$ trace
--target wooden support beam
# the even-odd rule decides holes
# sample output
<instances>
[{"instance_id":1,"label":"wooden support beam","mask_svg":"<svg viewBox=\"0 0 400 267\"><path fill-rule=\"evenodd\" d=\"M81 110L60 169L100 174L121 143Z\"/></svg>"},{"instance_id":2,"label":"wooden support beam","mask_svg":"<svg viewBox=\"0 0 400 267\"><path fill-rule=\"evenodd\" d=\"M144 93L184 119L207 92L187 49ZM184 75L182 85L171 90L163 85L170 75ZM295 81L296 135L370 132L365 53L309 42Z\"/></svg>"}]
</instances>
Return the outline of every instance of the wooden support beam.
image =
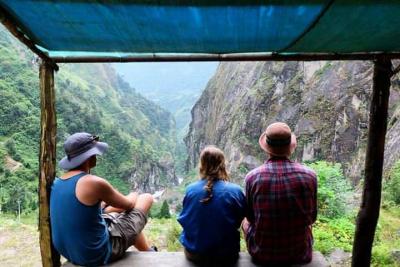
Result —
<instances>
[{"instance_id":1,"label":"wooden support beam","mask_svg":"<svg viewBox=\"0 0 400 267\"><path fill-rule=\"evenodd\" d=\"M388 103L390 91L390 79L392 72L392 65L390 59L386 58L380 58L374 62L373 86L370 110L369 121L368 140L366 156L364 186L361 205L357 219L355 235L352 254L352 267L359 267L370 266L372 247L377 223L379 216L381 199L382 177L385 139L387 127L388 109Z\"/></svg>"},{"instance_id":2,"label":"wooden support beam","mask_svg":"<svg viewBox=\"0 0 400 267\"><path fill-rule=\"evenodd\" d=\"M91 56L86 57L74 56L63 57L59 56L52 56L51 59L58 63L101 63L114 62L118 63L135 62L187 62L216 61L303 61L336 60L376 60L377 58L386 57L392 59L400 59L400 53L368 52L370 53L349 53L345 54L323 53L282 54L274 53L243 53L221 54L203 54L199 53L191 54L149 54L126 56L101 56L103 57Z\"/></svg>"},{"instance_id":3,"label":"wooden support beam","mask_svg":"<svg viewBox=\"0 0 400 267\"><path fill-rule=\"evenodd\" d=\"M54 65L45 61L41 63L39 76L40 82L41 126L40 147L39 164L40 168L39 173L39 219L40 247L43 267L60 266L60 257L59 255L52 245L50 218L50 211L49 207L50 193L51 186L55 177L56 163L56 118L55 101L54 78Z\"/></svg>"},{"instance_id":4,"label":"wooden support beam","mask_svg":"<svg viewBox=\"0 0 400 267\"><path fill-rule=\"evenodd\" d=\"M58 67L56 63L51 59L42 51L38 48L34 42L25 34L17 24L10 14L2 7L0 5L0 21L8 30L15 37L24 44L33 52L43 60L47 62L52 65L53 68L57 71L58 71Z\"/></svg>"}]
</instances>

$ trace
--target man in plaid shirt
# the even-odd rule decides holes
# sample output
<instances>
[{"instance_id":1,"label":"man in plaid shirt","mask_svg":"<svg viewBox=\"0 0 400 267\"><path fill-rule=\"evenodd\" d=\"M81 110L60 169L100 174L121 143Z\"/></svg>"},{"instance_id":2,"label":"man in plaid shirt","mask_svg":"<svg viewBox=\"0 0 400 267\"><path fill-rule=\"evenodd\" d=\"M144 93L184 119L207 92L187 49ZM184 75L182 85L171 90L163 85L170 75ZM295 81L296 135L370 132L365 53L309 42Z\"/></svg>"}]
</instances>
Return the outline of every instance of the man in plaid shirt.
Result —
<instances>
[{"instance_id":1,"label":"man in plaid shirt","mask_svg":"<svg viewBox=\"0 0 400 267\"><path fill-rule=\"evenodd\" d=\"M249 252L255 262L265 264L301 264L310 262L312 258L312 247L313 241L311 225L315 222L317 214L317 181L315 172L307 167L288 159L296 147L296 138L287 124L278 122L271 124L259 138L259 143L262 149L269 155L269 159L264 164L248 173L245 179L248 208L247 220L243 222L243 227Z\"/></svg>"}]
</instances>

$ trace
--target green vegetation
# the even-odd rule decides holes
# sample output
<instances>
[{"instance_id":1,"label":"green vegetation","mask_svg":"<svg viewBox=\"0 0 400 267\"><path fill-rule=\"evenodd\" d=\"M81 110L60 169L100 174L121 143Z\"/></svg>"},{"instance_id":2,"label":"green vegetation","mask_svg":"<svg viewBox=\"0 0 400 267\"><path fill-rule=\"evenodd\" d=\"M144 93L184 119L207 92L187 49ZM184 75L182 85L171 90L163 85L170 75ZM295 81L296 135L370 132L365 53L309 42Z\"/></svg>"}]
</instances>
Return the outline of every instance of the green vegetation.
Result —
<instances>
[{"instance_id":1,"label":"green vegetation","mask_svg":"<svg viewBox=\"0 0 400 267\"><path fill-rule=\"evenodd\" d=\"M396 205L400 205L400 161L398 161L394 166L390 172L387 179L386 178L386 182L384 185L384 194L385 200L387 204Z\"/></svg>"},{"instance_id":2,"label":"green vegetation","mask_svg":"<svg viewBox=\"0 0 400 267\"><path fill-rule=\"evenodd\" d=\"M341 218L329 219L323 217L319 217L313 228L313 232L315 245L315 250L321 251L322 253L326 255L333 251L336 247L342 249L347 252L351 252L354 234L355 226L354 221L356 220L353 218L345 217Z\"/></svg>"},{"instance_id":3,"label":"green vegetation","mask_svg":"<svg viewBox=\"0 0 400 267\"><path fill-rule=\"evenodd\" d=\"M173 155L175 148L175 127L172 115L138 94L116 74L109 64L67 64L60 66L60 71L55 74L57 121L57 161L63 157L63 142L71 133L84 131L99 135L101 140L107 142L110 146L109 151L98 160L98 167L94 168L94 173L107 179L122 192L127 194L133 183L127 181L132 178L139 186L149 184L144 182L153 173L160 177L159 185L168 185L171 178L160 162L170 162L173 168ZM9 213L16 213L19 205L23 213L29 213L37 209L38 163L38 156L40 125L40 116L38 66L33 55L18 43L4 30L0 29L0 165L0 210Z\"/></svg>"},{"instance_id":4,"label":"green vegetation","mask_svg":"<svg viewBox=\"0 0 400 267\"><path fill-rule=\"evenodd\" d=\"M316 171L318 179L318 210L319 216L326 217L332 219L336 218L340 218L346 215L347 210L346 209L346 201L352 192L351 187L347 179L343 176L343 172L340 164L333 164L323 161L319 161L317 162L308 164L309 167Z\"/></svg>"},{"instance_id":5,"label":"green vegetation","mask_svg":"<svg viewBox=\"0 0 400 267\"><path fill-rule=\"evenodd\" d=\"M164 218L150 218L149 221L144 230L144 232L150 244L155 245L162 251L182 251L182 246L179 241L179 237L182 230L180 225L177 221L175 217L173 217L168 219Z\"/></svg>"},{"instance_id":6,"label":"green vegetation","mask_svg":"<svg viewBox=\"0 0 400 267\"><path fill-rule=\"evenodd\" d=\"M171 215L169 205L167 201L168 200L164 200L161 205L159 202L154 202L150 210L149 217L157 219L157 218L160 219L164 218L166 219L171 218Z\"/></svg>"},{"instance_id":7,"label":"green vegetation","mask_svg":"<svg viewBox=\"0 0 400 267\"><path fill-rule=\"evenodd\" d=\"M348 207L346 201L349 195L354 193L344 175L340 164L334 164L323 161L306 164L317 173L318 183L318 194L317 198L318 204L318 216L317 221L313 227L313 232L315 243L315 249L325 254L329 254L333 249L338 248L342 249L347 252L351 251L355 226L354 223L355 219L353 215L355 211L355 207Z\"/></svg>"},{"instance_id":8,"label":"green vegetation","mask_svg":"<svg viewBox=\"0 0 400 267\"><path fill-rule=\"evenodd\" d=\"M317 221L313 228L313 233L315 242L313 247L326 255L336 248L340 248L347 252L351 252L354 235L356 215L359 206L353 205L349 202L349 196L355 193L343 176L340 165L319 161L308 165L318 173L318 199L319 213ZM400 207L394 200L397 195L396 190L393 190L393 186L400 175L399 163L397 163L391 172L390 179L384 185L383 195L385 196L381 211L376 233L372 255L372 266L397 266L390 254L392 250L400 248L400 237L398 234L400 227Z\"/></svg>"},{"instance_id":9,"label":"green vegetation","mask_svg":"<svg viewBox=\"0 0 400 267\"><path fill-rule=\"evenodd\" d=\"M168 202L165 200L164 200L160 210L159 217L160 218L171 218L171 214L170 214Z\"/></svg>"}]
</instances>

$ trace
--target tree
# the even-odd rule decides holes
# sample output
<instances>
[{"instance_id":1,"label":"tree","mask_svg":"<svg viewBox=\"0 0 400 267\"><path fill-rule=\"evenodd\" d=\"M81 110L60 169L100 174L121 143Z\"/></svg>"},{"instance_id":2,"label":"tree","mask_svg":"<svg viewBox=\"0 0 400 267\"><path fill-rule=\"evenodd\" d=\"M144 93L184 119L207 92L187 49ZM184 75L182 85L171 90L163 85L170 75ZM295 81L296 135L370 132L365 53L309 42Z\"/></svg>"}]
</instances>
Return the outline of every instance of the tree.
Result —
<instances>
[{"instance_id":1,"label":"tree","mask_svg":"<svg viewBox=\"0 0 400 267\"><path fill-rule=\"evenodd\" d=\"M166 200L164 200L158 216L160 218L171 218L171 215L169 210L169 206Z\"/></svg>"}]
</instances>

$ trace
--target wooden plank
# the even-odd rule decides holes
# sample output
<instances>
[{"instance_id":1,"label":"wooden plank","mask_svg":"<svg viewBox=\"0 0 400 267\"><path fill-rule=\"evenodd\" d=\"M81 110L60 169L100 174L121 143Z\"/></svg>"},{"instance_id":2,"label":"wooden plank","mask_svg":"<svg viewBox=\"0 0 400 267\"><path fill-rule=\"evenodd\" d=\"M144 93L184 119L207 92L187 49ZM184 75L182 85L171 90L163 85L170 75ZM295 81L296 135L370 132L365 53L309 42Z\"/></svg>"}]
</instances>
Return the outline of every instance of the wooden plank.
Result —
<instances>
[{"instance_id":1,"label":"wooden plank","mask_svg":"<svg viewBox=\"0 0 400 267\"><path fill-rule=\"evenodd\" d=\"M60 266L60 257L52 245L50 219L49 199L50 195L50 188L55 177L56 163L56 118L55 101L54 78L54 70L53 65L47 62L43 62L40 67L39 75L40 81L41 119L40 151L39 158L40 167L39 174L39 230L40 246L42 261L42 265L46 267L51 266Z\"/></svg>"},{"instance_id":2,"label":"wooden plank","mask_svg":"<svg viewBox=\"0 0 400 267\"><path fill-rule=\"evenodd\" d=\"M210 267L219 267L222 265L214 264L196 264L187 260L183 252L141 252L131 251L126 253L125 257L120 260L106 266L119 267L190 267L195 267L199 266ZM326 267L330 266L323 256L320 252L315 251L313 254L313 259L311 263L303 265L294 265L300 267ZM247 253L241 252L238 261L234 264L230 265L230 267L258 267L259 265L254 264L251 260L251 256ZM68 262L63 265L65 267L71 267L76 266Z\"/></svg>"},{"instance_id":3,"label":"wooden plank","mask_svg":"<svg viewBox=\"0 0 400 267\"><path fill-rule=\"evenodd\" d=\"M365 171L364 186L361 205L357 219L355 235L353 246L352 267L370 266L372 246L380 210L383 165L384 157L384 146L387 127L388 109L388 103L390 91L390 78L392 74L392 65L390 59L384 58L379 58L374 64L372 99L370 109L368 140L365 165Z\"/></svg>"}]
</instances>

